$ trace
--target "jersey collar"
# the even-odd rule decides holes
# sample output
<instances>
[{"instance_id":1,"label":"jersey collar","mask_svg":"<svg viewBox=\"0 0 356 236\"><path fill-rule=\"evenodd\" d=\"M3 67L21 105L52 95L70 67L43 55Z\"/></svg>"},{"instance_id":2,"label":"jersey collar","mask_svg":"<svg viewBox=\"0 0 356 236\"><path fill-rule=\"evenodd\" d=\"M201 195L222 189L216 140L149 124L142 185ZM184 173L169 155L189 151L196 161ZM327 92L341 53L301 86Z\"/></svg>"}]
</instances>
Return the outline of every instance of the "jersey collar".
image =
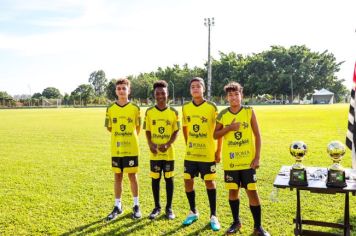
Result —
<instances>
[{"instance_id":1,"label":"jersey collar","mask_svg":"<svg viewBox=\"0 0 356 236\"><path fill-rule=\"evenodd\" d=\"M162 110L157 107L159 106L155 105L155 108L159 111L163 112L164 111L169 107L167 106L163 109Z\"/></svg>"},{"instance_id":2,"label":"jersey collar","mask_svg":"<svg viewBox=\"0 0 356 236\"><path fill-rule=\"evenodd\" d=\"M126 106L130 103L130 101L128 102L124 105L122 106L117 103L119 102L115 102L116 105L122 108Z\"/></svg>"},{"instance_id":3,"label":"jersey collar","mask_svg":"<svg viewBox=\"0 0 356 236\"><path fill-rule=\"evenodd\" d=\"M239 110L235 113L230 110L230 106L228 109L228 110L231 114L236 115L243 109L243 106L241 106Z\"/></svg>"},{"instance_id":4,"label":"jersey collar","mask_svg":"<svg viewBox=\"0 0 356 236\"><path fill-rule=\"evenodd\" d=\"M205 103L206 102L205 98L202 103L198 105L194 103L194 100L192 100L192 104L197 107L198 107Z\"/></svg>"}]
</instances>

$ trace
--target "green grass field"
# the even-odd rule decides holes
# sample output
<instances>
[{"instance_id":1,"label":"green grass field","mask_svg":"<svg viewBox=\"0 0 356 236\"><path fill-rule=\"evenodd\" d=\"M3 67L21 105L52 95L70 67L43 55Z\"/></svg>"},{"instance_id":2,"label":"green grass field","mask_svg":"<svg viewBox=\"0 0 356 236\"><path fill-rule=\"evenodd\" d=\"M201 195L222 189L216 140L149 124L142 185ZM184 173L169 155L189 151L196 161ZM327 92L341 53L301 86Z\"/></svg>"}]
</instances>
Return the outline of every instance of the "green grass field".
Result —
<instances>
[{"instance_id":1,"label":"green grass field","mask_svg":"<svg viewBox=\"0 0 356 236\"><path fill-rule=\"evenodd\" d=\"M227 191L224 187L221 165L218 166L218 213L223 229L215 233L210 230L208 201L204 184L200 179L196 179L197 207L200 212L200 219L188 228L180 226L189 210L183 184L183 163L184 147L182 133L175 144L177 152L175 186L173 205L177 218L170 222L163 217L151 222L147 217L153 207L147 143L143 131L139 135L141 148L139 182L140 186L140 200L143 216L140 220L131 220L132 199L127 178L124 182L123 205L126 212L115 221L110 223L103 222L104 217L113 209L113 178L109 148L110 134L104 127L105 108L79 109L68 109L0 110L0 235L166 235L222 235L231 222L231 216L227 198ZM288 149L291 142L295 140L302 140L309 146L309 152L303 163L308 166L330 166L331 161L326 152L326 146L332 139L344 142L347 122L348 104L341 105L256 106L255 109L260 126L263 142L261 161L261 167L258 171L258 182L259 192L262 203L263 225L272 235L292 235L294 226L292 220L295 214L295 192L288 189L278 191L278 202L271 201L270 196L273 189L273 181L281 166L293 164L294 160L290 155ZM302 214L305 218L333 222L342 222L344 197L340 195L324 195L314 194L302 191ZM251 235L253 222L249 209L247 197L243 190L241 197L241 218L243 222L242 235ZM351 223L356 227L356 197L350 196ZM341 164L346 167L351 167L351 155L348 150ZM165 185L162 179L161 190L162 205L165 206ZM328 232L341 232L325 228L321 228ZM321 229L315 226L308 229Z\"/></svg>"}]
</instances>

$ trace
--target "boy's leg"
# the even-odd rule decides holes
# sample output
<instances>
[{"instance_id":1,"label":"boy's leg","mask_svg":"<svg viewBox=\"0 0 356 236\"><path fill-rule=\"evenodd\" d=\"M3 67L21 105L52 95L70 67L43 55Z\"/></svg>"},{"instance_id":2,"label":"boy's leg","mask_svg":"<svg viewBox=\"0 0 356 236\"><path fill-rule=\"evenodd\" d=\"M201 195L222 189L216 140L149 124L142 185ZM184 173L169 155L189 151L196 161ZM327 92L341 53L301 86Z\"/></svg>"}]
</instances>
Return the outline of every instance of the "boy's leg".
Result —
<instances>
[{"instance_id":1,"label":"boy's leg","mask_svg":"<svg viewBox=\"0 0 356 236\"><path fill-rule=\"evenodd\" d=\"M136 173L128 173L129 181L130 181L131 191L133 196L134 204L132 217L137 219L142 217L142 215L139 208L139 203L138 192L139 194L138 188L138 184L137 177Z\"/></svg>"},{"instance_id":2,"label":"boy's leg","mask_svg":"<svg viewBox=\"0 0 356 236\"><path fill-rule=\"evenodd\" d=\"M187 196L190 207L190 210L194 213L196 213L195 197L194 184L194 179L186 179L184 180L185 186L186 196Z\"/></svg>"},{"instance_id":3,"label":"boy's leg","mask_svg":"<svg viewBox=\"0 0 356 236\"><path fill-rule=\"evenodd\" d=\"M205 183L207 190L208 197L209 201L210 209L210 216L216 216L216 184L214 180L206 180Z\"/></svg>"},{"instance_id":4,"label":"boy's leg","mask_svg":"<svg viewBox=\"0 0 356 236\"><path fill-rule=\"evenodd\" d=\"M166 184L166 193L167 197L166 212L166 217L169 219L174 219L175 217L175 216L172 209L172 203L174 187L173 177L169 178L165 178Z\"/></svg>"},{"instance_id":5,"label":"boy's leg","mask_svg":"<svg viewBox=\"0 0 356 236\"><path fill-rule=\"evenodd\" d=\"M258 194L256 190L246 190L247 195L248 195L250 207L251 212L253 216L254 222L254 227L257 228L261 226L261 209L260 202Z\"/></svg>"},{"instance_id":6,"label":"boy's leg","mask_svg":"<svg viewBox=\"0 0 356 236\"><path fill-rule=\"evenodd\" d=\"M236 189L230 189L229 192L229 203L233 218L233 222L238 223L240 223L239 214L240 199L239 198L239 189L235 190Z\"/></svg>"},{"instance_id":7,"label":"boy's leg","mask_svg":"<svg viewBox=\"0 0 356 236\"><path fill-rule=\"evenodd\" d=\"M114 173L114 188L115 198L117 201L118 199L121 205L120 199L121 201L122 189L122 185L123 173Z\"/></svg>"}]
</instances>

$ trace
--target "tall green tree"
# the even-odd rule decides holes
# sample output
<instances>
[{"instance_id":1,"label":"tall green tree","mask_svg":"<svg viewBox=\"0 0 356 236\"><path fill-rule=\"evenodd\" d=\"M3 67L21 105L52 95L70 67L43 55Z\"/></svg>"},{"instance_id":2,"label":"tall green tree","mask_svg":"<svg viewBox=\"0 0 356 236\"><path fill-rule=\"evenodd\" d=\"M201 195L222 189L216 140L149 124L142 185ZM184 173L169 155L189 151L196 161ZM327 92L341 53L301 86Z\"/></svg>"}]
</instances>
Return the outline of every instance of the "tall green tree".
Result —
<instances>
[{"instance_id":1,"label":"tall green tree","mask_svg":"<svg viewBox=\"0 0 356 236\"><path fill-rule=\"evenodd\" d=\"M112 79L111 82L110 80L106 87L106 96L109 100L113 101L117 99L116 92L115 93L116 87L116 81L117 81L116 79Z\"/></svg>"},{"instance_id":2,"label":"tall green tree","mask_svg":"<svg viewBox=\"0 0 356 236\"><path fill-rule=\"evenodd\" d=\"M91 85L87 84L81 84L83 85L79 85L71 94L72 97L82 105L87 106L87 104L91 102L92 98L93 100L95 96L94 91Z\"/></svg>"},{"instance_id":3,"label":"tall green tree","mask_svg":"<svg viewBox=\"0 0 356 236\"><path fill-rule=\"evenodd\" d=\"M105 73L103 70L99 70L91 73L89 79L89 83L91 83L94 89L95 94L96 96L100 96L105 95L107 83L107 79L106 78Z\"/></svg>"},{"instance_id":4,"label":"tall green tree","mask_svg":"<svg viewBox=\"0 0 356 236\"><path fill-rule=\"evenodd\" d=\"M44 89L42 93L42 96L48 99L58 99L62 97L61 93L60 92L57 88L53 87L48 87Z\"/></svg>"}]
</instances>

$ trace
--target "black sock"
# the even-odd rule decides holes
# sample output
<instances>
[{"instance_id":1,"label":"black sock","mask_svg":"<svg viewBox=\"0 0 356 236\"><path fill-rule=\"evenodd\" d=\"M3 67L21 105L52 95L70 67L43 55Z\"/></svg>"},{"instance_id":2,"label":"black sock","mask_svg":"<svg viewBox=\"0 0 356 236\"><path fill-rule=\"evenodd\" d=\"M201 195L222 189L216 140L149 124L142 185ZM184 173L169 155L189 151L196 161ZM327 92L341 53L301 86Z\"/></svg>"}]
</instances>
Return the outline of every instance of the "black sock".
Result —
<instances>
[{"instance_id":1,"label":"black sock","mask_svg":"<svg viewBox=\"0 0 356 236\"><path fill-rule=\"evenodd\" d=\"M240 200L238 199L236 200L229 200L229 203L233 218L233 221L236 223L240 223L239 214L239 210Z\"/></svg>"},{"instance_id":2,"label":"black sock","mask_svg":"<svg viewBox=\"0 0 356 236\"><path fill-rule=\"evenodd\" d=\"M169 178L165 178L166 184L166 188L167 202L166 209L168 209L172 208L173 191L174 189L173 177Z\"/></svg>"},{"instance_id":3,"label":"black sock","mask_svg":"<svg viewBox=\"0 0 356 236\"><path fill-rule=\"evenodd\" d=\"M261 205L255 206L251 206L250 204L250 209L253 216L254 222L254 227L257 228L261 226Z\"/></svg>"},{"instance_id":4,"label":"black sock","mask_svg":"<svg viewBox=\"0 0 356 236\"><path fill-rule=\"evenodd\" d=\"M190 192L186 192L187 197L189 202L190 208L190 210L194 213L196 213L195 204L195 192L194 190Z\"/></svg>"},{"instance_id":5,"label":"black sock","mask_svg":"<svg viewBox=\"0 0 356 236\"><path fill-rule=\"evenodd\" d=\"M153 194L155 205L155 207L159 207L160 209L160 179L153 179L152 177L152 188Z\"/></svg>"},{"instance_id":6,"label":"black sock","mask_svg":"<svg viewBox=\"0 0 356 236\"><path fill-rule=\"evenodd\" d=\"M216 189L207 189L207 191L210 207L211 217L212 215L216 216Z\"/></svg>"}]
</instances>

